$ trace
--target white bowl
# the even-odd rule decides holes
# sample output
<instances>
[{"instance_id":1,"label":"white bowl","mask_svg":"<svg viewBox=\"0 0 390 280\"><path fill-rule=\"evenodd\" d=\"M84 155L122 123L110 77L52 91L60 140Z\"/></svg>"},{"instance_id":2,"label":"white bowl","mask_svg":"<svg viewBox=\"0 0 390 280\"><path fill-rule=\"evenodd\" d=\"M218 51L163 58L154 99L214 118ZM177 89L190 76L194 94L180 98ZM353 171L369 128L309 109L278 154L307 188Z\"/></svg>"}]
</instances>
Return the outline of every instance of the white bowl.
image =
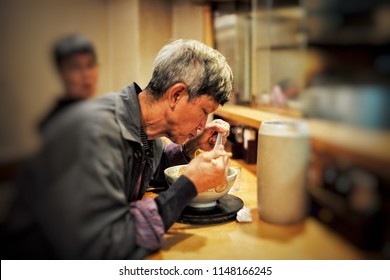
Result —
<instances>
[{"instance_id":1,"label":"white bowl","mask_svg":"<svg viewBox=\"0 0 390 280\"><path fill-rule=\"evenodd\" d=\"M217 204L217 200L221 198L228 193L233 185L237 175L237 170L233 168L229 167L228 171L228 175L226 178L227 182L225 184L209 189L204 192L198 194L188 205L195 208L208 208L213 207ZM183 169L180 168L184 167L184 168L188 165L179 165L177 166L173 166L168 168L164 170L165 177L168 184L170 186L179 178L181 174L179 174Z\"/></svg>"}]
</instances>

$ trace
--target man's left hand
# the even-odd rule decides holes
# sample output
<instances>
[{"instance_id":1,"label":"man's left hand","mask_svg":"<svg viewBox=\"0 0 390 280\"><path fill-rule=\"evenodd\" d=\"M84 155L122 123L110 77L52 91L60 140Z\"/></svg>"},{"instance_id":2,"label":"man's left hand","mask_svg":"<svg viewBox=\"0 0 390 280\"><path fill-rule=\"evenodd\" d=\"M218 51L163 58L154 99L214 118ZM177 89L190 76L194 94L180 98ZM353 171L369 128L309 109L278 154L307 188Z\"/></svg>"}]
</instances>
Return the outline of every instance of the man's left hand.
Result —
<instances>
[{"instance_id":1,"label":"man's left hand","mask_svg":"<svg viewBox=\"0 0 390 280\"><path fill-rule=\"evenodd\" d=\"M230 131L230 126L228 122L218 119L207 124L204 130L198 132L197 136L185 142L183 146L183 149L186 155L192 158L196 150L199 149L206 151L212 150L215 144L218 132L222 134L222 144L225 144L227 140L227 136L229 135Z\"/></svg>"}]
</instances>

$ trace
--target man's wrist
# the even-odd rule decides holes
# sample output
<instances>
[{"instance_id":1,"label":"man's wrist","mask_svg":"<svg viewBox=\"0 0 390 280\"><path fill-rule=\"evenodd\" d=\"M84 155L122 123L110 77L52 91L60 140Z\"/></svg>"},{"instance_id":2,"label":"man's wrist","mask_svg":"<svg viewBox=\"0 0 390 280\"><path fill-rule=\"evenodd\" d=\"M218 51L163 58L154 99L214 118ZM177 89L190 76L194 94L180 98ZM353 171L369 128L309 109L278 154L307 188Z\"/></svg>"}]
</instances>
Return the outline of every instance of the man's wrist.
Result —
<instances>
[{"instance_id":1,"label":"man's wrist","mask_svg":"<svg viewBox=\"0 0 390 280\"><path fill-rule=\"evenodd\" d=\"M192 159L193 157L194 152L192 150L190 146L189 148L188 142L184 142L186 143L182 144L182 149L183 153L189 162Z\"/></svg>"}]
</instances>

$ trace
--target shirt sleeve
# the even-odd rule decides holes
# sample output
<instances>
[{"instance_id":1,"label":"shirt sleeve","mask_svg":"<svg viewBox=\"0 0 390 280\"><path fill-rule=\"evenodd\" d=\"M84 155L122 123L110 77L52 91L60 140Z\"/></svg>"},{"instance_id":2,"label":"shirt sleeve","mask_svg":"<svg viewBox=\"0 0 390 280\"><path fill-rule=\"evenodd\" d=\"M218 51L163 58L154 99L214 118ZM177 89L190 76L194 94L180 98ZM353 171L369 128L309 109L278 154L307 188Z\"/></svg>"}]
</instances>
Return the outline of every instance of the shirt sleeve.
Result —
<instances>
[{"instance_id":1,"label":"shirt sleeve","mask_svg":"<svg viewBox=\"0 0 390 280\"><path fill-rule=\"evenodd\" d=\"M164 150L164 155L166 156L168 165L171 166L185 164L187 164L189 161L184 152L182 148L183 146L178 144L172 143L171 142Z\"/></svg>"},{"instance_id":2,"label":"shirt sleeve","mask_svg":"<svg viewBox=\"0 0 390 280\"><path fill-rule=\"evenodd\" d=\"M135 223L136 239L136 243L140 246L152 251L161 248L163 241L163 235L165 231L164 226L157 207L156 203L153 199L146 197L144 200L136 201L131 203L130 210L134 218Z\"/></svg>"},{"instance_id":3,"label":"shirt sleeve","mask_svg":"<svg viewBox=\"0 0 390 280\"><path fill-rule=\"evenodd\" d=\"M136 244L149 250L155 250L161 248L163 241L163 235L179 217L181 213L191 199L197 195L196 189L192 182L185 176L181 176L170 188L154 199L148 198L147 197L142 200L131 203L131 207L130 210L135 220L136 228Z\"/></svg>"},{"instance_id":4,"label":"shirt sleeve","mask_svg":"<svg viewBox=\"0 0 390 280\"><path fill-rule=\"evenodd\" d=\"M164 170L169 167L177 165L181 165L188 164L189 160L186 156L182 149L182 145L177 144L173 143L171 143L165 147L162 154L161 159L153 177L153 181L161 183L161 181L165 183L165 179Z\"/></svg>"}]
</instances>

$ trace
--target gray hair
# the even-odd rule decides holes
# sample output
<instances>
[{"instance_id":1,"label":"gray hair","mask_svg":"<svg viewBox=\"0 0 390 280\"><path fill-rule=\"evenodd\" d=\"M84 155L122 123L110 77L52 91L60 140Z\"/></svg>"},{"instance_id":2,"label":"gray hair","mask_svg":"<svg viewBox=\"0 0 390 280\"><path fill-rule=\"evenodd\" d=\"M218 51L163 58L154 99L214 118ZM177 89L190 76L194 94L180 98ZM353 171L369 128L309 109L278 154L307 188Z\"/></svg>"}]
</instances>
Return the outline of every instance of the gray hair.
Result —
<instances>
[{"instance_id":1,"label":"gray hair","mask_svg":"<svg viewBox=\"0 0 390 280\"><path fill-rule=\"evenodd\" d=\"M152 94L155 99L159 99L170 87L179 82L185 83L191 99L201 95L206 94L212 97L221 105L229 101L232 88L233 73L231 69L227 63L225 57L217 51L196 40L186 40L180 39L164 46L160 51L155 59L153 73L152 77L146 89Z\"/></svg>"}]
</instances>

